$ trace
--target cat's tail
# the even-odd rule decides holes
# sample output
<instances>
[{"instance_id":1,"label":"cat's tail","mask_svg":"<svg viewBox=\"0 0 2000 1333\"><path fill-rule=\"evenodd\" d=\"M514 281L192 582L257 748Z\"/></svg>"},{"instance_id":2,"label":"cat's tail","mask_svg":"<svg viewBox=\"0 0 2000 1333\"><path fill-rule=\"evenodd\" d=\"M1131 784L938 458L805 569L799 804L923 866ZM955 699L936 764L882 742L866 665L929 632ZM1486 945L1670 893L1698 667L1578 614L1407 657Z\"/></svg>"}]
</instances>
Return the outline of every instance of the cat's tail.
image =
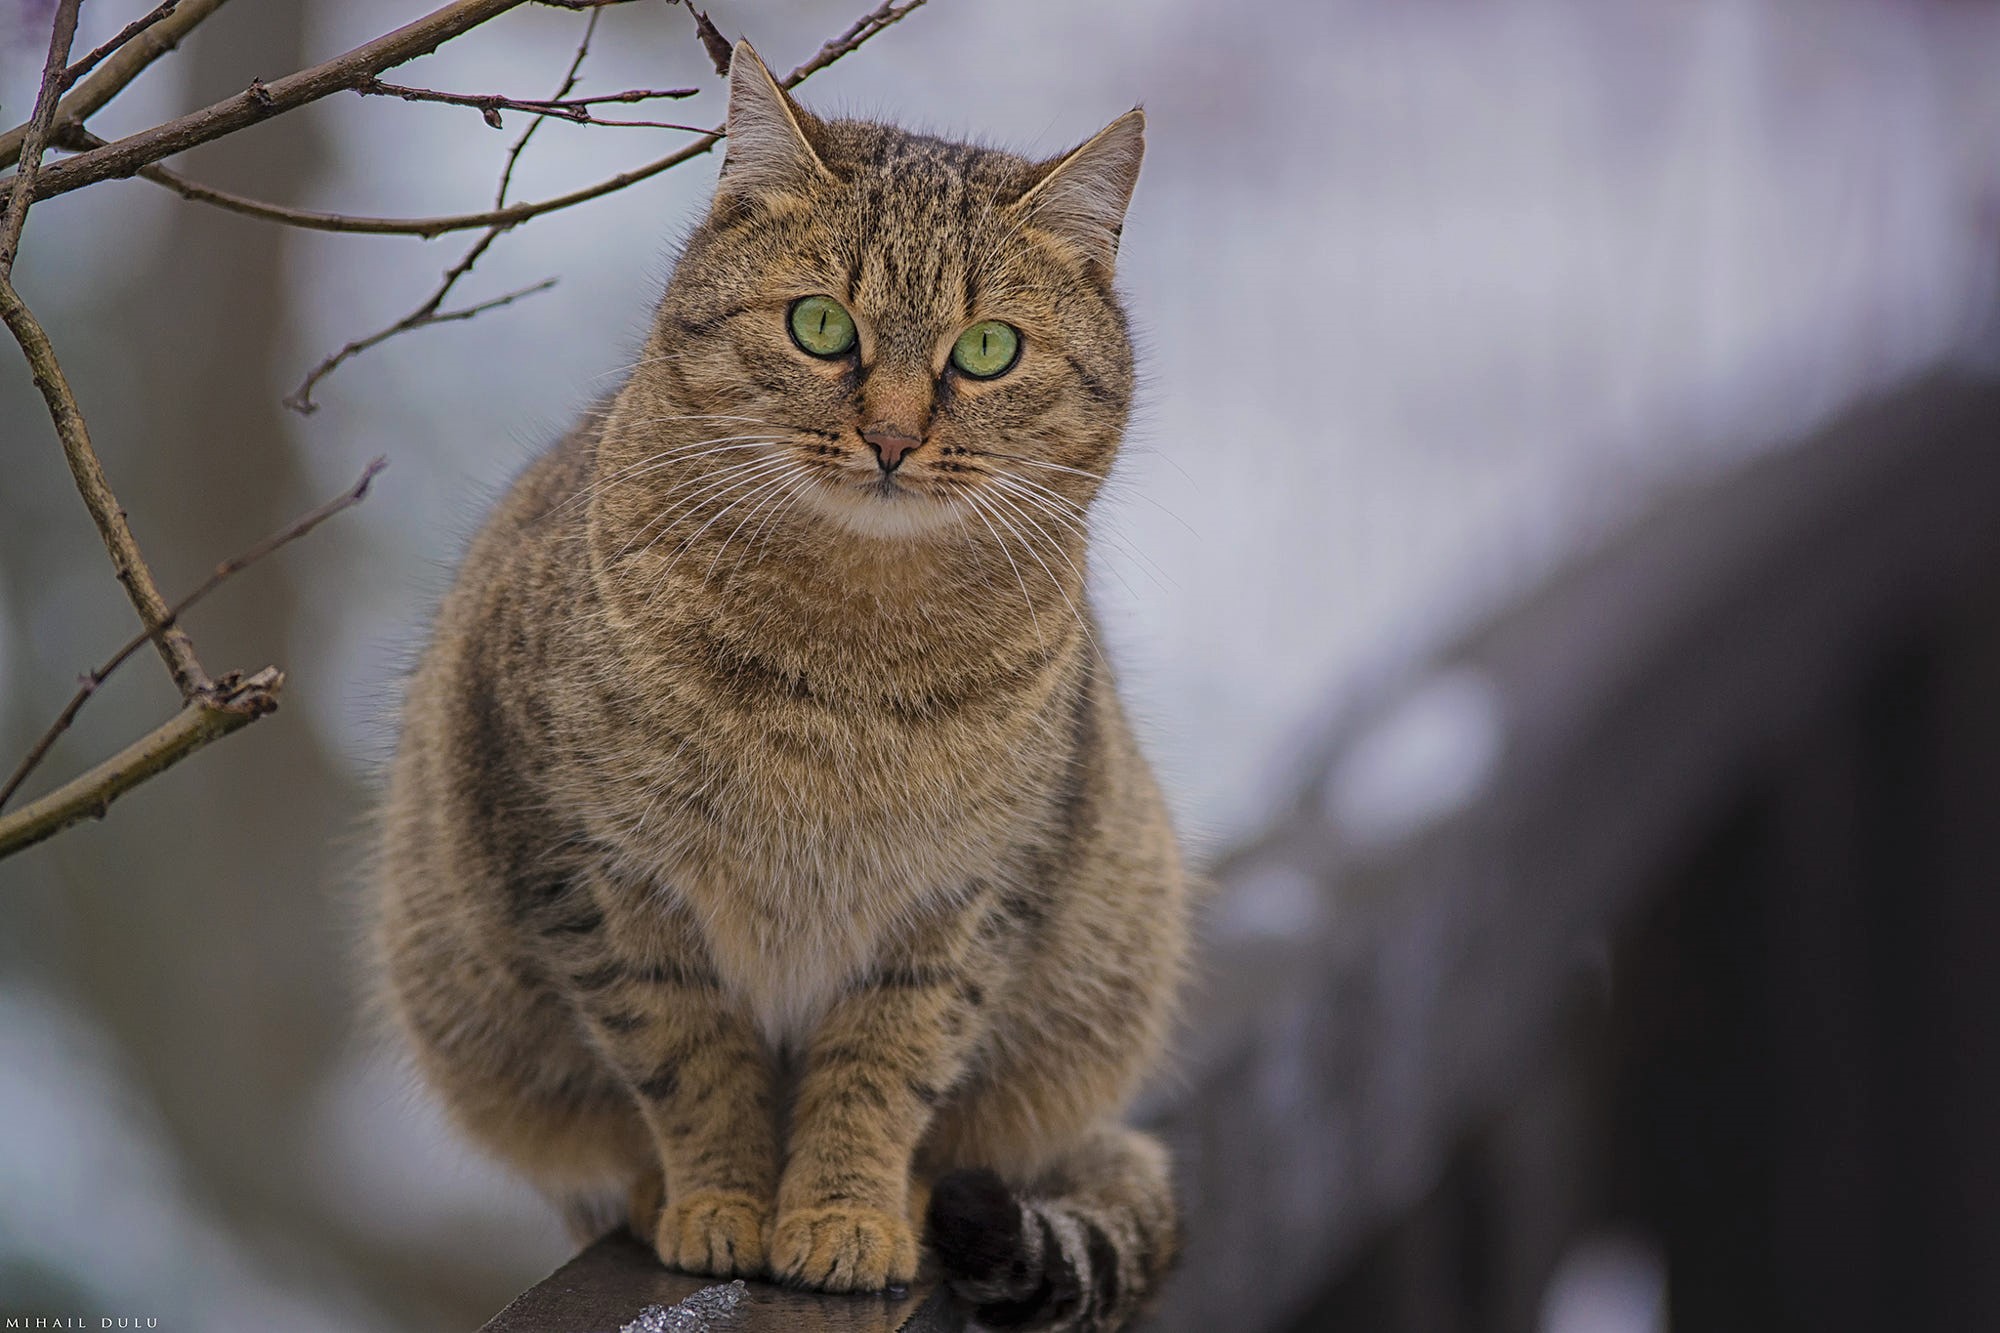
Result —
<instances>
[{"instance_id":1,"label":"cat's tail","mask_svg":"<svg viewBox=\"0 0 2000 1333\"><path fill-rule=\"evenodd\" d=\"M1052 1333L1109 1333L1124 1326L1153 1294L1178 1255L1178 1220L1164 1150L1155 1140L1122 1126L1104 1126L1047 1176L1017 1191L988 1169L958 1171L937 1181L928 1206L927 1231L953 1292L970 1305L977 1323L993 1330L1048 1330Z\"/></svg>"}]
</instances>

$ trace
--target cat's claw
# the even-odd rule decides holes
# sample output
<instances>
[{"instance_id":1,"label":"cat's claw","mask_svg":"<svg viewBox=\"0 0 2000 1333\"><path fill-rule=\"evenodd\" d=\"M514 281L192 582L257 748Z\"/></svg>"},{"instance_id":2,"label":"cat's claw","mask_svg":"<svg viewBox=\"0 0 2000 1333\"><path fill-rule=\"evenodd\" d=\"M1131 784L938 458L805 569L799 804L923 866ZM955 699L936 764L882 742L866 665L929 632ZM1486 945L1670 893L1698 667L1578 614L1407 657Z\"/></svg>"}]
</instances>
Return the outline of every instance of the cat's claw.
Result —
<instances>
[{"instance_id":1,"label":"cat's claw","mask_svg":"<svg viewBox=\"0 0 2000 1333\"><path fill-rule=\"evenodd\" d=\"M904 1219L879 1210L858 1207L828 1206L792 1210L779 1217L771 1244L772 1274L781 1280L824 1291L881 1291L893 1285L907 1284L914 1278L919 1260L915 1234Z\"/></svg>"},{"instance_id":2,"label":"cat's claw","mask_svg":"<svg viewBox=\"0 0 2000 1333\"><path fill-rule=\"evenodd\" d=\"M747 1194L703 1189L671 1200L660 1215L655 1244L662 1263L685 1272L722 1277L759 1275L764 1271L767 1253L764 1239L769 1215L767 1204Z\"/></svg>"}]
</instances>

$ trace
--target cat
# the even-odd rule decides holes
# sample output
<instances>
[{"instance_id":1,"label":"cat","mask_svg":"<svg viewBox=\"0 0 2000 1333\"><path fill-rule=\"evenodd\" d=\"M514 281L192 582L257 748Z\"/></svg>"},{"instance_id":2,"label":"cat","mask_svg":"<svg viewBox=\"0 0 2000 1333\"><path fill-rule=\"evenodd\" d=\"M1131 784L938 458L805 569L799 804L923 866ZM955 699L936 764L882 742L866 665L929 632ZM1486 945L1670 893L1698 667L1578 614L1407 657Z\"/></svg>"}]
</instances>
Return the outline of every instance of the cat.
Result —
<instances>
[{"instance_id":1,"label":"cat","mask_svg":"<svg viewBox=\"0 0 2000 1333\"><path fill-rule=\"evenodd\" d=\"M1130 111L1076 149L1045 162L803 110L743 43L731 61L725 157L711 209L683 246L640 360L613 399L525 470L472 543L409 689L384 807L374 929L383 998L425 1078L462 1131L562 1203L581 1235L623 1219L672 1267L841 1292L912 1281L927 1237L945 1278L987 1326L1109 1330L1125 1324L1157 1287L1180 1246L1166 1152L1119 1117L1164 1046L1187 953L1188 884L1165 805L1129 729L1085 599L1086 512L1118 450L1134 390L1133 349L1111 280L1143 149L1143 113Z\"/></svg>"}]
</instances>

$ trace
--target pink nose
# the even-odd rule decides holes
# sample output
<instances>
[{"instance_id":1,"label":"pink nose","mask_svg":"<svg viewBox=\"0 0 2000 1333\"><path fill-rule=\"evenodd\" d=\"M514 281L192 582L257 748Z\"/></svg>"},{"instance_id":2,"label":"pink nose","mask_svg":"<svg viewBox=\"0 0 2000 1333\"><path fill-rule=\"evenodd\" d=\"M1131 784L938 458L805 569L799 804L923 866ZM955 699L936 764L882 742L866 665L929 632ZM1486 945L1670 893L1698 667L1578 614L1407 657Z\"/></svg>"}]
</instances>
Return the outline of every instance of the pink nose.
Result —
<instances>
[{"instance_id":1,"label":"pink nose","mask_svg":"<svg viewBox=\"0 0 2000 1333\"><path fill-rule=\"evenodd\" d=\"M860 432L863 439L876 453L881 471L893 472L900 464L906 454L921 445L922 440L890 426L880 425L865 429Z\"/></svg>"}]
</instances>

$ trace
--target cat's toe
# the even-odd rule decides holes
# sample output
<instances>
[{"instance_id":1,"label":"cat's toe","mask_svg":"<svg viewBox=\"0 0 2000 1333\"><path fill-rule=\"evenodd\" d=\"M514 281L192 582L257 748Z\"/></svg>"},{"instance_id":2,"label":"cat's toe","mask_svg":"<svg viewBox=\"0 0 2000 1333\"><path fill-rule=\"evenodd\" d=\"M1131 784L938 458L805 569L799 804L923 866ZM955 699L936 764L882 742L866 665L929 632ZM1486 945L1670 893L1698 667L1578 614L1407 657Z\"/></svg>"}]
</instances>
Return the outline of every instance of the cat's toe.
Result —
<instances>
[{"instance_id":1,"label":"cat's toe","mask_svg":"<svg viewBox=\"0 0 2000 1333\"><path fill-rule=\"evenodd\" d=\"M879 1291L893 1284L906 1284L914 1278L919 1258L914 1231L904 1219L882 1211L862 1207L829 1206L793 1210L779 1216L771 1245L772 1273L781 1280L824 1291Z\"/></svg>"},{"instance_id":2,"label":"cat's toe","mask_svg":"<svg viewBox=\"0 0 2000 1333\"><path fill-rule=\"evenodd\" d=\"M769 1213L767 1204L747 1194L703 1189L671 1200L660 1214L656 1235L656 1249L663 1263L685 1272L723 1277L760 1274L765 1268L766 1250L764 1237Z\"/></svg>"}]
</instances>

